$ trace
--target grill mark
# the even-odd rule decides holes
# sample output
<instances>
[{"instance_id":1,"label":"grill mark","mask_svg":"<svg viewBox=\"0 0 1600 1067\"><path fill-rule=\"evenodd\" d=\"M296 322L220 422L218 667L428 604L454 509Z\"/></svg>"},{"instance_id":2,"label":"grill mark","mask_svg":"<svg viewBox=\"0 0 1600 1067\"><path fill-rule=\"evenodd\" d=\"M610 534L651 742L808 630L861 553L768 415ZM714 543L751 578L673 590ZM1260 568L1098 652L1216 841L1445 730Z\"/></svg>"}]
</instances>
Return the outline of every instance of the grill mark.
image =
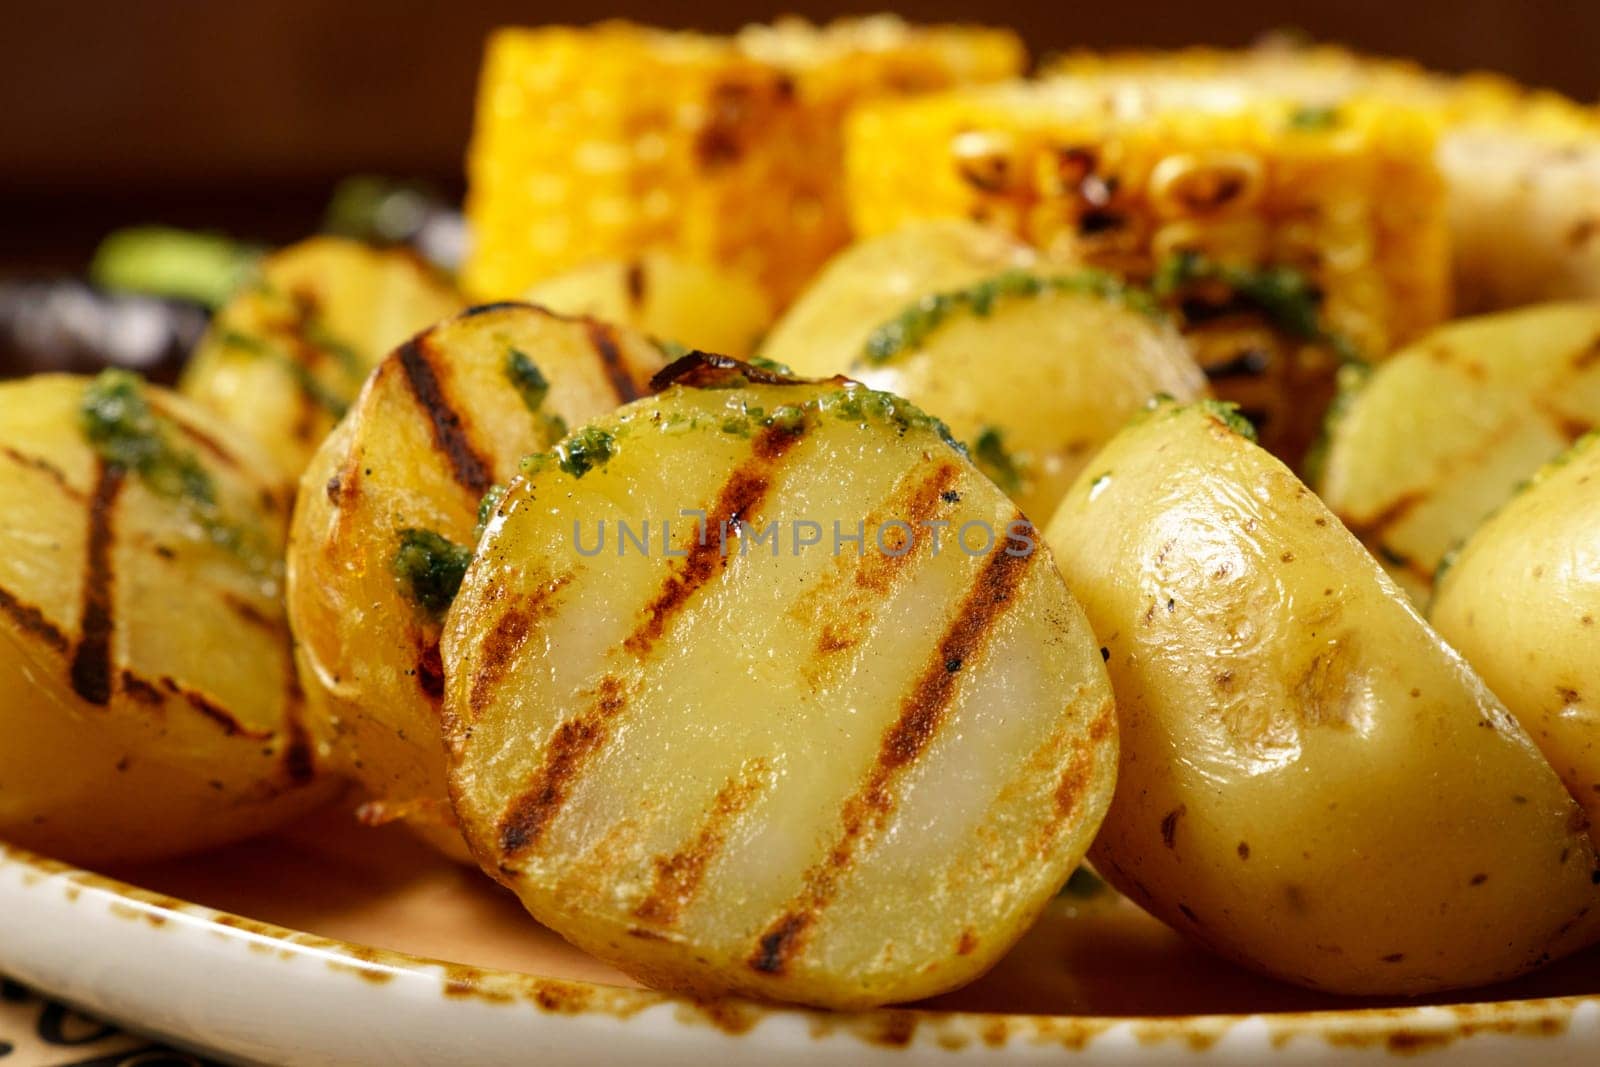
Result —
<instances>
[{"instance_id":1,"label":"grill mark","mask_svg":"<svg viewBox=\"0 0 1600 1067\"><path fill-rule=\"evenodd\" d=\"M442 701L445 693L445 683L440 645L438 637L418 633L418 652L415 669L415 676L419 687L432 704L436 706Z\"/></svg>"},{"instance_id":2,"label":"grill mark","mask_svg":"<svg viewBox=\"0 0 1600 1067\"><path fill-rule=\"evenodd\" d=\"M178 429L183 435L224 466L236 470L239 466L239 461L235 454L214 437L171 410L158 398L151 396L149 400L150 405L157 414Z\"/></svg>"},{"instance_id":3,"label":"grill mark","mask_svg":"<svg viewBox=\"0 0 1600 1067\"><path fill-rule=\"evenodd\" d=\"M183 687L169 676L164 676L160 682L168 691L181 698L196 712L219 725L227 736L236 736L255 741L270 741L274 735L272 731L256 730L245 726L230 712L200 693Z\"/></svg>"},{"instance_id":4,"label":"grill mark","mask_svg":"<svg viewBox=\"0 0 1600 1067\"><path fill-rule=\"evenodd\" d=\"M811 661L801 669L814 684L820 680L823 665L819 662L858 645L872 617L872 608L888 596L896 580L919 557L921 544L931 544L931 539L922 536L922 523L931 520L945 506L959 501L945 498L961 473L954 463L940 463L897 501L889 503L868 517L864 527L871 532L892 518L907 522L918 532L918 543L899 555L870 551L861 556L852 569L850 558L842 554L827 583L816 587L797 604L791 615L805 620L822 619ZM839 590L838 583L848 581L851 589Z\"/></svg>"},{"instance_id":5,"label":"grill mark","mask_svg":"<svg viewBox=\"0 0 1600 1067\"><path fill-rule=\"evenodd\" d=\"M70 680L74 692L89 704L103 706L109 703L112 691L111 642L115 626L113 600L114 573L111 556L116 537L112 524L113 512L125 480L123 468L103 462L99 463L95 486L88 505L88 527L82 617L79 641L70 666Z\"/></svg>"},{"instance_id":6,"label":"grill mark","mask_svg":"<svg viewBox=\"0 0 1600 1067\"><path fill-rule=\"evenodd\" d=\"M286 635L282 645L284 657L285 699L282 721L282 733L285 739L282 751L282 763L285 776L292 786L304 785L315 777L314 745L304 719L306 695L300 679L293 640Z\"/></svg>"},{"instance_id":7,"label":"grill mark","mask_svg":"<svg viewBox=\"0 0 1600 1067\"><path fill-rule=\"evenodd\" d=\"M671 927L676 925L684 908L692 902L702 883L707 870L725 845L731 823L755 801L766 778L767 769L765 760L755 759L736 777L730 780L719 790L689 846L669 856L660 856L653 859L654 877L650 893L634 910L634 917L657 926Z\"/></svg>"},{"instance_id":8,"label":"grill mark","mask_svg":"<svg viewBox=\"0 0 1600 1067\"><path fill-rule=\"evenodd\" d=\"M613 676L606 676L600 681L592 707L558 727L547 744L544 763L535 774L527 790L507 807L498 824L502 864L537 846L548 825L565 800L575 775L608 738L610 723L626 708L627 698L620 681Z\"/></svg>"},{"instance_id":9,"label":"grill mark","mask_svg":"<svg viewBox=\"0 0 1600 1067\"><path fill-rule=\"evenodd\" d=\"M572 574L566 574L544 585L504 611L483 643L469 693L468 706L470 716L476 719L489 704L495 687L501 682L512 665L513 658L523 646L537 623L553 616L557 594L574 579Z\"/></svg>"},{"instance_id":10,"label":"grill mark","mask_svg":"<svg viewBox=\"0 0 1600 1067\"><path fill-rule=\"evenodd\" d=\"M644 304L647 294L647 276L644 263L639 259L634 259L627 264L624 275L625 289L630 307L637 310Z\"/></svg>"},{"instance_id":11,"label":"grill mark","mask_svg":"<svg viewBox=\"0 0 1600 1067\"><path fill-rule=\"evenodd\" d=\"M764 428L753 443L754 457L737 468L721 488L714 503L706 509L705 538L693 537L682 547L685 553L677 572L668 576L660 592L645 608L645 619L623 641L624 648L642 657L662 635L671 619L683 609L693 594L713 577L725 562L720 535L724 522L730 530L747 520L762 505L770 489L774 465L805 435L803 427L786 428L775 425Z\"/></svg>"},{"instance_id":12,"label":"grill mark","mask_svg":"<svg viewBox=\"0 0 1600 1067\"><path fill-rule=\"evenodd\" d=\"M469 441L466 426L460 414L450 407L442 388L435 368L429 358L426 333L404 343L396 351L406 382L416 401L429 417L435 447L449 462L454 479L464 488L480 497L492 483L489 466Z\"/></svg>"},{"instance_id":13,"label":"grill mark","mask_svg":"<svg viewBox=\"0 0 1600 1067\"><path fill-rule=\"evenodd\" d=\"M64 494L75 500L83 500L83 493L69 483L65 474L61 469L43 458L21 452L9 446L0 446L0 453L16 464L45 475L61 489Z\"/></svg>"},{"instance_id":14,"label":"grill mark","mask_svg":"<svg viewBox=\"0 0 1600 1067\"><path fill-rule=\"evenodd\" d=\"M617 336L613 328L608 324L593 319L583 322L591 345L599 358L611 389L620 404L638 399L641 394L623 360L617 341Z\"/></svg>"},{"instance_id":15,"label":"grill mark","mask_svg":"<svg viewBox=\"0 0 1600 1067\"><path fill-rule=\"evenodd\" d=\"M225 605L247 623L274 635L281 635L286 631L282 622L266 614L244 597L230 591L223 591L220 596Z\"/></svg>"},{"instance_id":16,"label":"grill mark","mask_svg":"<svg viewBox=\"0 0 1600 1067\"><path fill-rule=\"evenodd\" d=\"M61 630L48 620L40 609L24 602L4 588L0 588L0 611L11 618L20 629L38 638L60 653L65 653L69 646L68 638Z\"/></svg>"},{"instance_id":17,"label":"grill mark","mask_svg":"<svg viewBox=\"0 0 1600 1067\"><path fill-rule=\"evenodd\" d=\"M165 699L159 687L136 675L131 669L123 669L120 676L122 692L132 700L153 707L164 705Z\"/></svg>"},{"instance_id":18,"label":"grill mark","mask_svg":"<svg viewBox=\"0 0 1600 1067\"><path fill-rule=\"evenodd\" d=\"M901 705L900 714L883 737L875 763L861 789L844 804L841 835L827 855L805 874L803 890L765 931L746 964L761 974L780 976L803 946L820 913L831 903L865 839L885 825L896 804L891 788L925 750L943 723L963 672L950 672L948 662L972 663L987 643L993 627L1011 603L1035 554L1012 556L1001 547L992 551L915 685Z\"/></svg>"}]
</instances>

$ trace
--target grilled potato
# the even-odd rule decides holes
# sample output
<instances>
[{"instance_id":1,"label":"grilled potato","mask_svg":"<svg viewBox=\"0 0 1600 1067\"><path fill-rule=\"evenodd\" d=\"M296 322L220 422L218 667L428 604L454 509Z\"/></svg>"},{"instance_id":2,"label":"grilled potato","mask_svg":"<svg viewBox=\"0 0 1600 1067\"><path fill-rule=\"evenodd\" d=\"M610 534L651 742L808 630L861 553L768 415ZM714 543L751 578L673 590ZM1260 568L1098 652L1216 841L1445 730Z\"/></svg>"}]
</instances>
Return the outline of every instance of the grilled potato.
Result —
<instances>
[{"instance_id":1,"label":"grilled potato","mask_svg":"<svg viewBox=\"0 0 1600 1067\"><path fill-rule=\"evenodd\" d=\"M1222 954L1290 982L1346 994L1416 994L1507 979L1590 942L1600 933L1600 867L1582 813L1523 730L1465 663L1429 628L1353 537L1286 468L1232 429L1226 408L1164 406L1114 439L1073 487L1050 526L1046 540L1106 649L1121 729L1122 761L1117 794L1091 854L1096 870L1156 916Z\"/></svg>"},{"instance_id":2,"label":"grilled potato","mask_svg":"<svg viewBox=\"0 0 1600 1067\"><path fill-rule=\"evenodd\" d=\"M640 395L664 360L654 343L594 320L565 318L529 305L503 304L479 308L442 323L403 345L381 363L346 418L318 451L300 484L288 563L289 607L313 708L312 729L336 763L376 798L364 811L375 822L401 818L447 852L466 858L446 798L439 716L444 683L438 648L442 616L472 548L481 500L494 484L509 482L523 456L551 447L573 425Z\"/></svg>"},{"instance_id":3,"label":"grilled potato","mask_svg":"<svg viewBox=\"0 0 1600 1067\"><path fill-rule=\"evenodd\" d=\"M281 605L279 574L290 500L275 493L273 466L182 399L118 371L94 379L47 375L0 386L0 684L0 838L70 861L95 864L149 858L205 847L264 830L325 800L329 788L314 780L313 751L301 721L302 700Z\"/></svg>"},{"instance_id":4,"label":"grilled potato","mask_svg":"<svg viewBox=\"0 0 1600 1067\"><path fill-rule=\"evenodd\" d=\"M1032 267L1037 259L1029 247L1004 232L960 219L947 219L913 223L891 233L855 244L835 256L779 320L761 346L761 356L792 369L797 374L820 377L847 372L859 362L874 331L924 297L969 286L1006 271Z\"/></svg>"},{"instance_id":5,"label":"grilled potato","mask_svg":"<svg viewBox=\"0 0 1600 1067\"><path fill-rule=\"evenodd\" d=\"M379 250L345 239L318 236L265 258L254 281L247 283L215 317L185 373L179 389L189 398L245 432L281 467L283 479L291 485L352 400L372 367L395 345L422 328L461 309L461 300L421 260L403 250Z\"/></svg>"},{"instance_id":6,"label":"grilled potato","mask_svg":"<svg viewBox=\"0 0 1600 1067\"><path fill-rule=\"evenodd\" d=\"M526 292L525 299L561 313L589 316L629 327L647 335L694 348L739 357L747 355L771 322L771 304L764 290L752 280L729 269L695 262L658 250L629 259L603 260L541 282Z\"/></svg>"},{"instance_id":7,"label":"grilled potato","mask_svg":"<svg viewBox=\"0 0 1600 1067\"><path fill-rule=\"evenodd\" d=\"M1092 455L1156 394L1191 400L1208 396L1206 381L1181 334L1138 293L1097 274L1044 275L1008 273L909 307L874 334L850 375L872 387L900 395L944 418L955 435L968 443L976 463L1030 515L1045 521Z\"/></svg>"},{"instance_id":8,"label":"grilled potato","mask_svg":"<svg viewBox=\"0 0 1600 1067\"><path fill-rule=\"evenodd\" d=\"M688 356L658 378L679 384L590 425L532 463L495 512L449 617L443 644L451 789L464 834L483 868L516 892L535 917L576 944L655 986L704 994L736 993L846 1008L906 1000L950 989L984 971L1011 945L1079 861L1110 795L1116 742L1112 702L1100 657L1081 613L1017 510L911 405L842 380L800 384L727 361Z\"/></svg>"},{"instance_id":9,"label":"grilled potato","mask_svg":"<svg viewBox=\"0 0 1600 1067\"><path fill-rule=\"evenodd\" d=\"M1432 617L1440 633L1462 653L1530 733L1594 823L1600 826L1600 655L1600 508L1600 437L1592 435L1542 474L1474 534L1442 577Z\"/></svg>"},{"instance_id":10,"label":"grilled potato","mask_svg":"<svg viewBox=\"0 0 1600 1067\"><path fill-rule=\"evenodd\" d=\"M1600 424L1600 302L1549 305L1460 321L1441 328L1397 355L1348 392L1335 409L1318 484L1323 499L1383 562L1386 570L1420 604L1427 604L1438 562L1513 494L1517 486L1589 429Z\"/></svg>"}]
</instances>

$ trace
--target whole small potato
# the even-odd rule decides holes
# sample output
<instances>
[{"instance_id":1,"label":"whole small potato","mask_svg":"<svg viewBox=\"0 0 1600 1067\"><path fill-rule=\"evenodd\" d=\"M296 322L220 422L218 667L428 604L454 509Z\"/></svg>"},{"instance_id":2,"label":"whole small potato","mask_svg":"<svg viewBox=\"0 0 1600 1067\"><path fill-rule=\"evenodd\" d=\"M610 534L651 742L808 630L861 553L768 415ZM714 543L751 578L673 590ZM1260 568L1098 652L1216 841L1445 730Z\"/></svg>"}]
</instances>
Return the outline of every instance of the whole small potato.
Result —
<instances>
[{"instance_id":1,"label":"whole small potato","mask_svg":"<svg viewBox=\"0 0 1600 1067\"><path fill-rule=\"evenodd\" d=\"M693 348L738 357L747 356L771 323L772 309L765 291L753 280L723 267L698 263L664 251L652 251L627 259L600 261L540 282L523 294L526 300L564 314L594 317L626 327L655 338Z\"/></svg>"},{"instance_id":2,"label":"whole small potato","mask_svg":"<svg viewBox=\"0 0 1600 1067\"><path fill-rule=\"evenodd\" d=\"M523 456L550 448L574 425L641 395L665 360L659 348L636 334L592 320L566 318L526 304L499 304L471 310L407 341L379 365L342 423L318 450L300 484L288 558L288 604L312 707L311 727L337 765L375 799L363 812L375 823L400 818L446 852L466 858L447 802L439 719L445 679L438 649L442 618L474 545L481 501L494 485L511 481Z\"/></svg>"},{"instance_id":3,"label":"whole small potato","mask_svg":"<svg viewBox=\"0 0 1600 1067\"><path fill-rule=\"evenodd\" d=\"M0 385L0 726L0 838L68 861L95 864L153 858L214 845L267 829L326 800L332 784L318 780L281 600L281 561L290 501L277 492L273 465L196 408L121 371L94 379L50 375Z\"/></svg>"},{"instance_id":4,"label":"whole small potato","mask_svg":"<svg viewBox=\"0 0 1600 1067\"><path fill-rule=\"evenodd\" d=\"M1442 577L1431 617L1440 634L1462 653L1529 732L1594 823L1600 826L1600 437L1591 435L1541 475L1474 534Z\"/></svg>"},{"instance_id":5,"label":"whole small potato","mask_svg":"<svg viewBox=\"0 0 1600 1067\"><path fill-rule=\"evenodd\" d=\"M1428 603L1439 562L1515 492L1517 486L1588 430L1600 424L1600 302L1551 304L1452 322L1401 351L1344 392L1330 419L1326 447L1315 482L1328 507L1377 555L1387 571L1421 605Z\"/></svg>"},{"instance_id":6,"label":"whole small potato","mask_svg":"<svg viewBox=\"0 0 1600 1067\"><path fill-rule=\"evenodd\" d=\"M535 917L584 949L654 986L706 995L739 994L849 1008L927 997L980 975L1014 943L1079 862L1111 793L1116 741L1110 686L1086 621L1018 510L966 460L928 416L897 398L842 381L794 382L730 362L691 356L662 372L671 387L578 431L549 456L534 458L496 510L448 618L443 646L451 791L464 833L482 868L516 892Z\"/></svg>"},{"instance_id":7,"label":"whole small potato","mask_svg":"<svg viewBox=\"0 0 1600 1067\"><path fill-rule=\"evenodd\" d=\"M462 302L449 285L414 254L401 249L378 249L343 238L315 237L274 253L261 262L257 272L216 315L179 383L182 394L244 432L278 464L288 485L298 478L322 440L343 415L371 369L395 345L422 328L461 309Z\"/></svg>"},{"instance_id":8,"label":"whole small potato","mask_svg":"<svg viewBox=\"0 0 1600 1067\"><path fill-rule=\"evenodd\" d=\"M1096 870L1167 924L1246 966L1309 987L1351 995L1418 994L1508 979L1592 942L1600 930L1600 865L1582 813L1528 736L1471 669L1432 631L1357 541L1285 467L1234 429L1236 418L1224 407L1163 405L1113 440L1069 492L1046 535L1103 645L1118 705L1123 755L1116 797L1091 854Z\"/></svg>"}]
</instances>

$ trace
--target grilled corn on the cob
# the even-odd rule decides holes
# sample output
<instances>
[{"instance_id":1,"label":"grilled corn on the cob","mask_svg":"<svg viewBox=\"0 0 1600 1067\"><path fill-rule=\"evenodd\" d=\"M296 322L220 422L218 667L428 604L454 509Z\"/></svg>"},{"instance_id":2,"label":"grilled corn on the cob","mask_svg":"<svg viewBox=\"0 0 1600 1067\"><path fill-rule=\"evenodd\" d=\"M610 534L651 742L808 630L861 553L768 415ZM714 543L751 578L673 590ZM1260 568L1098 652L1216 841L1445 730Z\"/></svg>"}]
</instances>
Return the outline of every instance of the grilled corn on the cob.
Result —
<instances>
[{"instance_id":1,"label":"grilled corn on the cob","mask_svg":"<svg viewBox=\"0 0 1600 1067\"><path fill-rule=\"evenodd\" d=\"M1448 310L1448 255L1443 188L1434 162L1436 121L1414 110L1359 99L1331 114L1308 112L1292 97L1213 86L1195 79L1110 85L1081 80L970 89L864 107L848 124L848 187L853 221L866 234L882 233L918 217L965 216L1000 224L1042 247L1047 255L1156 283L1187 316L1200 361L1215 378L1220 396L1242 403L1278 454L1298 458L1312 438L1340 356L1354 352L1376 357L1441 319Z\"/></svg>"},{"instance_id":2,"label":"grilled corn on the cob","mask_svg":"<svg viewBox=\"0 0 1600 1067\"><path fill-rule=\"evenodd\" d=\"M1544 301L1600 296L1600 110L1549 91L1531 90L1499 75L1485 73L1451 76L1431 73L1409 61L1362 56L1332 45L1313 47L1069 55L1051 69L1056 74L1078 79L1136 81L1196 78L1294 95L1310 107L1328 110L1362 94L1424 108L1444 123L1437 160L1448 185L1457 308L1468 313Z\"/></svg>"},{"instance_id":3,"label":"grilled corn on the cob","mask_svg":"<svg viewBox=\"0 0 1600 1067\"><path fill-rule=\"evenodd\" d=\"M1007 31L954 27L914 28L888 17L839 22L820 29L796 20L749 28L730 38L657 31L617 22L585 28L503 29L488 42L469 163L467 213L475 238L462 283L478 299L501 299L522 293L534 282L585 263L660 248L751 274L782 302L848 237L841 180L841 119L858 101L1014 76L1025 58L1019 39Z\"/></svg>"}]
</instances>

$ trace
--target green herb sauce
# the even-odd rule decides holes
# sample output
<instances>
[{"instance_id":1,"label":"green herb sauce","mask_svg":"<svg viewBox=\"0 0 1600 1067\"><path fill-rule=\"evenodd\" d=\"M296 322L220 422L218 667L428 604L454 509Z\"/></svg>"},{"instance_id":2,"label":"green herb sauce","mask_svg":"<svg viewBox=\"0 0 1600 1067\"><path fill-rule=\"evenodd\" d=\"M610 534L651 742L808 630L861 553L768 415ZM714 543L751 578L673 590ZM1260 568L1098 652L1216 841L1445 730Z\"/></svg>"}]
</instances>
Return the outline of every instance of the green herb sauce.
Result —
<instances>
[{"instance_id":1,"label":"green herb sauce","mask_svg":"<svg viewBox=\"0 0 1600 1067\"><path fill-rule=\"evenodd\" d=\"M1014 494L1022 485L1022 475L1019 465L1004 445L1003 432L999 428L991 425L982 427L972 446L972 455L975 463L992 481L1008 494Z\"/></svg>"},{"instance_id":2,"label":"green herb sauce","mask_svg":"<svg viewBox=\"0 0 1600 1067\"><path fill-rule=\"evenodd\" d=\"M555 457L561 470L577 479L596 467L604 467L616 453L616 440L613 434L596 426L588 426L567 438L555 447Z\"/></svg>"},{"instance_id":3,"label":"green herb sauce","mask_svg":"<svg viewBox=\"0 0 1600 1067\"><path fill-rule=\"evenodd\" d=\"M441 617L455 598L473 554L470 548L455 543L430 530L406 527L398 533L399 546L393 561L394 571L412 599L422 608L435 617Z\"/></svg>"}]
</instances>

